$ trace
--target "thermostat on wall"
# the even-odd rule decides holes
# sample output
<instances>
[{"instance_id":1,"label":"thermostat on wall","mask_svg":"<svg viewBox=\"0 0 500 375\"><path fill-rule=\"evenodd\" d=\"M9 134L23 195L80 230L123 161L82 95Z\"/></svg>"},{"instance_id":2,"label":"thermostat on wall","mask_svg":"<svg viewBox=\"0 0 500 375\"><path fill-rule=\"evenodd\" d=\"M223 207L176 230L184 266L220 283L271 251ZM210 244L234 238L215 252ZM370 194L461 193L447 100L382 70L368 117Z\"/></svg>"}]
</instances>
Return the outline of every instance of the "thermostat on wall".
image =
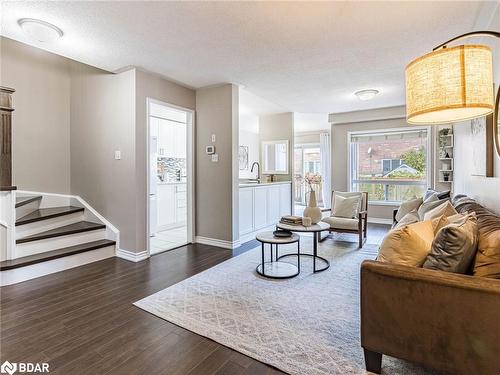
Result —
<instances>
[{"instance_id":1,"label":"thermostat on wall","mask_svg":"<svg viewBox=\"0 0 500 375\"><path fill-rule=\"evenodd\" d=\"M206 146L206 153L209 155L215 154L215 146Z\"/></svg>"}]
</instances>

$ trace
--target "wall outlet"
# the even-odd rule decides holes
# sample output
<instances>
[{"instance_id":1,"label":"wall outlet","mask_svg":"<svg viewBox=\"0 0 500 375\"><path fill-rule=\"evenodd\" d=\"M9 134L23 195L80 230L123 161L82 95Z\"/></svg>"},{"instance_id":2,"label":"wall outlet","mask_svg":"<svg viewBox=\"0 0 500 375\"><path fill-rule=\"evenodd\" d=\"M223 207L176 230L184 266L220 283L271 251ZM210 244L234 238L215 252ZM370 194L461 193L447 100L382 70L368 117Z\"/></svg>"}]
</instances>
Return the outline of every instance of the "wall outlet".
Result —
<instances>
[{"instance_id":1,"label":"wall outlet","mask_svg":"<svg viewBox=\"0 0 500 375\"><path fill-rule=\"evenodd\" d=\"M117 160L121 160L121 152L120 150L116 150L114 153L114 159Z\"/></svg>"},{"instance_id":2,"label":"wall outlet","mask_svg":"<svg viewBox=\"0 0 500 375\"><path fill-rule=\"evenodd\" d=\"M212 154L211 157L211 161L214 162L218 162L219 160L218 154Z\"/></svg>"},{"instance_id":3,"label":"wall outlet","mask_svg":"<svg viewBox=\"0 0 500 375\"><path fill-rule=\"evenodd\" d=\"M212 143L215 143L216 141L216 136L217 135L213 134L212 133L211 138Z\"/></svg>"}]
</instances>

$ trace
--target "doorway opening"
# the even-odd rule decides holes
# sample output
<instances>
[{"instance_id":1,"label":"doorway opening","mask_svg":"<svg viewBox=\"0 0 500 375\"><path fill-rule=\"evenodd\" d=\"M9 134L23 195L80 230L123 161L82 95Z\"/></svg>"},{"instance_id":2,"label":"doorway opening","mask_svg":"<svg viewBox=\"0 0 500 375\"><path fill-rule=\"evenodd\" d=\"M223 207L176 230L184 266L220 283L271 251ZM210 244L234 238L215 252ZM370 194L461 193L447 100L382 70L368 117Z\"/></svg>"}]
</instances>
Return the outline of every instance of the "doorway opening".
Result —
<instances>
[{"instance_id":1,"label":"doorway opening","mask_svg":"<svg viewBox=\"0 0 500 375\"><path fill-rule=\"evenodd\" d=\"M148 132L147 140L148 190L148 248L150 255L170 250L193 242L194 229L193 220L194 216L193 207L193 129L194 111L147 98Z\"/></svg>"}]
</instances>

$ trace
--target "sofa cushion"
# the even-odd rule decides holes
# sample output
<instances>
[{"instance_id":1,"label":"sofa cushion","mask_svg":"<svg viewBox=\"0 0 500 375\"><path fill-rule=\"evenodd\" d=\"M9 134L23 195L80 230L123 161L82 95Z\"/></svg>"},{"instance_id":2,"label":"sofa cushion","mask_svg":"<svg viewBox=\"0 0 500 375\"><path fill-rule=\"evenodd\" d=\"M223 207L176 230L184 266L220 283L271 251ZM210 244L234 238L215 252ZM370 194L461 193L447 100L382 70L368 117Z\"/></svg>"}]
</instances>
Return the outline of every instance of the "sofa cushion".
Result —
<instances>
[{"instance_id":1,"label":"sofa cushion","mask_svg":"<svg viewBox=\"0 0 500 375\"><path fill-rule=\"evenodd\" d=\"M476 253L477 245L477 221L475 215L467 215L459 221L447 225L440 229L435 238L432 244L431 250L427 257L423 266L425 268L464 274L468 271Z\"/></svg>"},{"instance_id":2,"label":"sofa cushion","mask_svg":"<svg viewBox=\"0 0 500 375\"><path fill-rule=\"evenodd\" d=\"M446 202L445 200L439 200L437 196L437 194L433 194L433 195L423 202L421 206L419 207L418 212L418 213L420 220L424 220L425 214L426 213L431 210L437 207Z\"/></svg>"},{"instance_id":3,"label":"sofa cushion","mask_svg":"<svg viewBox=\"0 0 500 375\"><path fill-rule=\"evenodd\" d=\"M443 216L447 217L450 216L457 214L457 212L454 208L450 201L446 200L445 202L425 212L424 215L423 219L426 220L430 220Z\"/></svg>"},{"instance_id":4,"label":"sofa cushion","mask_svg":"<svg viewBox=\"0 0 500 375\"><path fill-rule=\"evenodd\" d=\"M377 260L396 264L421 267L425 260L431 248L434 237L434 228L431 221L429 220L403 226L404 227L391 230L384 238L380 247Z\"/></svg>"},{"instance_id":5,"label":"sofa cushion","mask_svg":"<svg viewBox=\"0 0 500 375\"><path fill-rule=\"evenodd\" d=\"M403 216L397 223L394 227L395 228L400 228L404 226L418 222L419 220L417 209L415 209Z\"/></svg>"},{"instance_id":6,"label":"sofa cushion","mask_svg":"<svg viewBox=\"0 0 500 375\"><path fill-rule=\"evenodd\" d=\"M342 229L353 230L357 230L359 221L358 219L340 217L336 217L330 216L332 217L326 217L322 219L322 221L330 225L331 228Z\"/></svg>"},{"instance_id":7,"label":"sofa cushion","mask_svg":"<svg viewBox=\"0 0 500 375\"><path fill-rule=\"evenodd\" d=\"M344 197L340 195L336 195L334 201L334 206L332 212L332 216L346 218L355 218L358 214L362 197L360 192L358 195L348 197Z\"/></svg>"},{"instance_id":8,"label":"sofa cushion","mask_svg":"<svg viewBox=\"0 0 500 375\"><path fill-rule=\"evenodd\" d=\"M479 204L470 198L463 198L454 206L459 213L475 212L477 218L478 234L478 247L474 261L473 274L475 276L494 278L500 279L500 217Z\"/></svg>"},{"instance_id":9,"label":"sofa cushion","mask_svg":"<svg viewBox=\"0 0 500 375\"><path fill-rule=\"evenodd\" d=\"M414 198L416 199L406 200L408 201L403 201L400 206L395 217L396 221L401 221L403 217L412 211L418 209L423 202L423 198Z\"/></svg>"},{"instance_id":10,"label":"sofa cushion","mask_svg":"<svg viewBox=\"0 0 500 375\"><path fill-rule=\"evenodd\" d=\"M429 188L428 188L424 194L424 200L425 200L435 193L439 200L440 199L450 199L451 197L451 192L450 190L446 191L439 191Z\"/></svg>"}]
</instances>

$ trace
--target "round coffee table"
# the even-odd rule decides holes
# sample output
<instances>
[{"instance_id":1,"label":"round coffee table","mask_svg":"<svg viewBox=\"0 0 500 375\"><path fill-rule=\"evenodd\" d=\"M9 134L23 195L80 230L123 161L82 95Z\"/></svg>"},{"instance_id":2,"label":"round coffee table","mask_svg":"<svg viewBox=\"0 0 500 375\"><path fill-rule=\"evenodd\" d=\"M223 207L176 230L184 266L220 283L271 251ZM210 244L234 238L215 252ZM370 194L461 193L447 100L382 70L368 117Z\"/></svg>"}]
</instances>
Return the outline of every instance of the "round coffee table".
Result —
<instances>
[{"instance_id":1,"label":"round coffee table","mask_svg":"<svg viewBox=\"0 0 500 375\"><path fill-rule=\"evenodd\" d=\"M278 259L290 256L298 256L300 259L300 256L309 256L313 257L313 273L320 272L327 270L330 266L329 261L322 257L317 255L318 241L318 236L320 232L330 230L330 225L324 222L320 222L309 226L297 225L293 225L281 223L277 223L276 227L280 229L288 230L292 232L309 233L313 233L313 254L306 254L302 253L294 254L287 254L280 257ZM326 266L319 269L316 268L316 260L318 259L326 264Z\"/></svg>"},{"instance_id":2,"label":"round coffee table","mask_svg":"<svg viewBox=\"0 0 500 375\"><path fill-rule=\"evenodd\" d=\"M261 242L262 258L262 263L257 266L256 271L260 275L268 278L283 279L291 278L297 276L300 272L300 246L300 238L297 234L293 234L289 237L278 237L274 236L273 231L261 232L256 235L256 239ZM297 243L297 254L291 254L299 256L297 266L287 262L279 261L278 250L278 245L288 244ZM269 244L271 252L270 261L266 262L265 263L264 244ZM273 245L275 245L275 258L273 261Z\"/></svg>"}]
</instances>

